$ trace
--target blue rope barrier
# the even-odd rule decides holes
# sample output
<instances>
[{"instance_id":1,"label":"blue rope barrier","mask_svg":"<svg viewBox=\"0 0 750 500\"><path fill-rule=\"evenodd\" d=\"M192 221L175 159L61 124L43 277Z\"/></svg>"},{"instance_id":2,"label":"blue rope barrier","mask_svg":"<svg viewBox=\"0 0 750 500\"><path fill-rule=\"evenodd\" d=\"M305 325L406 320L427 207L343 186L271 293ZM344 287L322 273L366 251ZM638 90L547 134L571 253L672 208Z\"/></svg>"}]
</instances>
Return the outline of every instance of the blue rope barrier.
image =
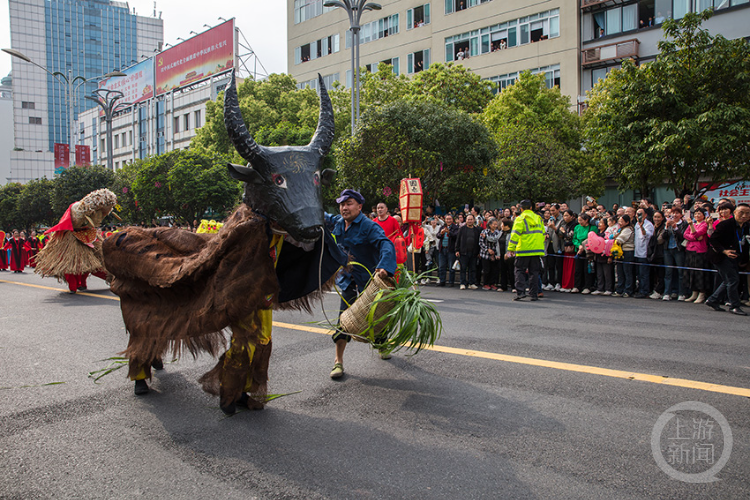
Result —
<instances>
[{"instance_id":1,"label":"blue rope barrier","mask_svg":"<svg viewBox=\"0 0 750 500\"><path fill-rule=\"evenodd\" d=\"M629 262L624 262L620 259L613 259L612 264L620 263L624 265L632 265L645 266L669 269L700 271L717 273L718 271L714 269L697 268L681 266L671 266L647 263ZM548 254L544 257L554 257L570 259L580 259L589 260L582 257L557 254ZM750 275L750 272L739 272L740 275Z\"/></svg>"}]
</instances>

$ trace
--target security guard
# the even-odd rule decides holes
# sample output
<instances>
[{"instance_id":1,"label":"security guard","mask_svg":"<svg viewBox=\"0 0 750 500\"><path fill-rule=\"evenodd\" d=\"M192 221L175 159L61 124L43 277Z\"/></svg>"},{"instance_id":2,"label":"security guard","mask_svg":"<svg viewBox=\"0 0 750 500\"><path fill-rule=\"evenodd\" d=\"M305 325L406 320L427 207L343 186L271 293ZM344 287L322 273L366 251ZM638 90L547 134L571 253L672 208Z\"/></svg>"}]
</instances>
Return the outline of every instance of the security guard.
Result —
<instances>
[{"instance_id":1,"label":"security guard","mask_svg":"<svg viewBox=\"0 0 750 500\"><path fill-rule=\"evenodd\" d=\"M511 237L507 249L506 258L515 257L515 287L518 295L512 300L520 301L526 297L526 289L528 284L530 298L533 302L538 300L539 276L542 267L541 259L545 254L545 229L541 217L532 211L532 201L523 199L520 204L522 211L520 215L515 219L511 233Z\"/></svg>"}]
</instances>

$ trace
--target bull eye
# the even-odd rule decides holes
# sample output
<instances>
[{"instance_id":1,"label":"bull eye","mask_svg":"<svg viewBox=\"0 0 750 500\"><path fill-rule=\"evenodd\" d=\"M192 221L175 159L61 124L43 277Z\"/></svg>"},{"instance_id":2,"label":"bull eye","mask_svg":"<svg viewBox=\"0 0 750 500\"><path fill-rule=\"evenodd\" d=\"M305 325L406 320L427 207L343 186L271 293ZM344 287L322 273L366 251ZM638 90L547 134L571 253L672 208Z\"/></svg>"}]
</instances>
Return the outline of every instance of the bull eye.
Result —
<instances>
[{"instance_id":1,"label":"bull eye","mask_svg":"<svg viewBox=\"0 0 750 500\"><path fill-rule=\"evenodd\" d=\"M283 175L277 174L273 174L272 179L275 186L286 189L287 187L287 182Z\"/></svg>"},{"instance_id":2,"label":"bull eye","mask_svg":"<svg viewBox=\"0 0 750 500\"><path fill-rule=\"evenodd\" d=\"M320 186L321 184L320 172L319 171L315 171L313 175L313 181L315 186Z\"/></svg>"}]
</instances>

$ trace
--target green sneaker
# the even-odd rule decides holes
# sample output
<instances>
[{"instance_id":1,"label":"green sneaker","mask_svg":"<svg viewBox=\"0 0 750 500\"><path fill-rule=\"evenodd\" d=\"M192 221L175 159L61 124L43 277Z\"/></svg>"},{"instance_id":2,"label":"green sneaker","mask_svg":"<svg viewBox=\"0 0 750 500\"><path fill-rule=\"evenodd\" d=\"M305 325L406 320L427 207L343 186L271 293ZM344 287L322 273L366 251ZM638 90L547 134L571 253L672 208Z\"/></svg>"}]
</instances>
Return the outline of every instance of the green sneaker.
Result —
<instances>
[{"instance_id":1,"label":"green sneaker","mask_svg":"<svg viewBox=\"0 0 750 500\"><path fill-rule=\"evenodd\" d=\"M331 379L336 379L341 378L344 374L343 364L341 363L335 363L335 364L330 374Z\"/></svg>"}]
</instances>

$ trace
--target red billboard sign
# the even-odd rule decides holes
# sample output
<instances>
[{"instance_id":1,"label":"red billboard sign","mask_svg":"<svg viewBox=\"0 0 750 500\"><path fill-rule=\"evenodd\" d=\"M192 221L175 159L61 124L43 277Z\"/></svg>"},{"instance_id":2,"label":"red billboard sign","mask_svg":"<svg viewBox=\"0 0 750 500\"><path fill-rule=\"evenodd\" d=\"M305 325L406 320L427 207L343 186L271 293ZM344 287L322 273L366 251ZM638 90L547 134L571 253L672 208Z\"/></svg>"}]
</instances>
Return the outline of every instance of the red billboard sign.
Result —
<instances>
[{"instance_id":1,"label":"red billboard sign","mask_svg":"<svg viewBox=\"0 0 750 500\"><path fill-rule=\"evenodd\" d=\"M234 18L224 23L158 54L155 58L155 70L156 94L160 95L171 90L208 78L212 75L226 71L234 67Z\"/></svg>"},{"instance_id":2,"label":"red billboard sign","mask_svg":"<svg viewBox=\"0 0 750 500\"><path fill-rule=\"evenodd\" d=\"M70 166L69 159L69 154L70 152L68 144L54 143L54 165L55 173L58 174Z\"/></svg>"},{"instance_id":3,"label":"red billboard sign","mask_svg":"<svg viewBox=\"0 0 750 500\"><path fill-rule=\"evenodd\" d=\"M154 97L154 60L150 58L122 71L128 76L110 78L100 81L99 87L123 92L123 96L120 101L124 103L137 103L148 99ZM103 115L102 111L99 115Z\"/></svg>"},{"instance_id":4,"label":"red billboard sign","mask_svg":"<svg viewBox=\"0 0 750 500\"><path fill-rule=\"evenodd\" d=\"M91 150L89 146L81 145L75 145L75 155L76 159L75 161L76 165L83 166L89 166L91 162Z\"/></svg>"}]
</instances>

